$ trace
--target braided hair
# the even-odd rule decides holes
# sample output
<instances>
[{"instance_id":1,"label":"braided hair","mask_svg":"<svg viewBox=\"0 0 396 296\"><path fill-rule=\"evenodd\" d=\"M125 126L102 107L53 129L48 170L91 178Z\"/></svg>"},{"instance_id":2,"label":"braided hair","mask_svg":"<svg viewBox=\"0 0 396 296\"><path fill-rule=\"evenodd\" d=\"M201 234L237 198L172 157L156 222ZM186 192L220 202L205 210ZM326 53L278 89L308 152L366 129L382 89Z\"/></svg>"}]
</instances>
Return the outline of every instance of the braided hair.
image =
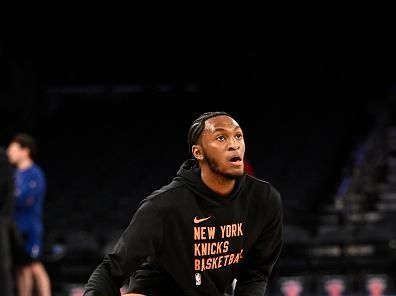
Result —
<instances>
[{"instance_id":1,"label":"braided hair","mask_svg":"<svg viewBox=\"0 0 396 296\"><path fill-rule=\"evenodd\" d=\"M206 112L201 115L194 121L190 127L188 134L188 146L191 151L191 147L197 143L198 139L201 134L203 130L205 125L205 121L213 117L215 117L223 115L230 116L227 112Z\"/></svg>"}]
</instances>

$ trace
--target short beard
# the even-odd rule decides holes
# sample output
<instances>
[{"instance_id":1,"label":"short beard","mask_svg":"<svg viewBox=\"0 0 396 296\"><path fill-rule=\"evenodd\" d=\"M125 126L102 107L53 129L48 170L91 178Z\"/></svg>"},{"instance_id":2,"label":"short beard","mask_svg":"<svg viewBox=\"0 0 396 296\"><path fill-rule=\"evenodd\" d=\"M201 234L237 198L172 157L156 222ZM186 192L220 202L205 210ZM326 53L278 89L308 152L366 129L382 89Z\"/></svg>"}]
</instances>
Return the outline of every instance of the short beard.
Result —
<instances>
[{"instance_id":1,"label":"short beard","mask_svg":"<svg viewBox=\"0 0 396 296\"><path fill-rule=\"evenodd\" d=\"M222 176L223 177L228 180L235 180L243 175L237 174L231 174L225 173L221 171L217 162L217 161L210 157L206 155L205 154L205 159L208 165L211 170L212 171L218 175Z\"/></svg>"}]
</instances>

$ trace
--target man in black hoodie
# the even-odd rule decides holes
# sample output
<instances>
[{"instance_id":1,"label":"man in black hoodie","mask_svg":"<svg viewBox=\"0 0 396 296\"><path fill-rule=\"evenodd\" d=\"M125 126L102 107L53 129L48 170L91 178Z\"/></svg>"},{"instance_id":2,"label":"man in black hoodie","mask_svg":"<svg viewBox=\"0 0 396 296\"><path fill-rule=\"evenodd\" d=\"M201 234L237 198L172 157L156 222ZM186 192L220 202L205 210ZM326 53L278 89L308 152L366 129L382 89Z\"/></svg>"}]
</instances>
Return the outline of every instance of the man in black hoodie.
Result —
<instances>
[{"instance_id":1,"label":"man in black hoodie","mask_svg":"<svg viewBox=\"0 0 396 296\"><path fill-rule=\"evenodd\" d=\"M190 127L188 141L194 159L185 162L171 183L154 192L141 202L129 225L111 252L92 274L86 286L85 296L106 296L119 295L119 288L127 278L131 276L129 291L130 295L197 295L222 296L236 278L235 296L264 296L270 273L280 253L282 244L282 209L280 196L277 190L269 183L244 174L244 164L245 145L242 129L234 119L224 112L209 112L201 115Z\"/></svg>"}]
</instances>

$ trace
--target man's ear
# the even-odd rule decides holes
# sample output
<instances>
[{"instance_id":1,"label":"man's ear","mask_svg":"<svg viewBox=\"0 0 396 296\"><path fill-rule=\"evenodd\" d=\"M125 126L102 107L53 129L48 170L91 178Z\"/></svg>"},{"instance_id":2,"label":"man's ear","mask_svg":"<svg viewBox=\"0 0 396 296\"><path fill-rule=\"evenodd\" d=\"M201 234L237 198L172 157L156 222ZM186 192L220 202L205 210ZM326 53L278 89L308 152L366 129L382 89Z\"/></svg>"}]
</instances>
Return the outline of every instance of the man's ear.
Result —
<instances>
[{"instance_id":1,"label":"man's ear","mask_svg":"<svg viewBox=\"0 0 396 296\"><path fill-rule=\"evenodd\" d=\"M203 153L201 145L193 145L192 148L192 153L195 159L196 158L198 160L202 160L203 158Z\"/></svg>"}]
</instances>

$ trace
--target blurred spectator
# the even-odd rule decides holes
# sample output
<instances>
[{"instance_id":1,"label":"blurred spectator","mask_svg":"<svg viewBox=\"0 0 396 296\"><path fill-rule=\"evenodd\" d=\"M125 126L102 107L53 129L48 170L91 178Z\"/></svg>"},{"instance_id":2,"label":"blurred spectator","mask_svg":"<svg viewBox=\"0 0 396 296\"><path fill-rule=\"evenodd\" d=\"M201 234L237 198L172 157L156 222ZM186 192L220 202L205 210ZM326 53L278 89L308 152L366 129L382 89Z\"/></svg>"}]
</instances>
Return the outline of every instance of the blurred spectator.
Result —
<instances>
[{"instance_id":1,"label":"blurred spectator","mask_svg":"<svg viewBox=\"0 0 396 296\"><path fill-rule=\"evenodd\" d=\"M282 282L281 288L282 294L285 296L298 296L302 294L303 288L302 283L298 280L288 280L283 283Z\"/></svg>"},{"instance_id":2,"label":"blurred spectator","mask_svg":"<svg viewBox=\"0 0 396 296\"><path fill-rule=\"evenodd\" d=\"M325 289L327 292L329 296L342 296L345 289L345 284L343 280L339 279L329 279L325 284Z\"/></svg>"},{"instance_id":3,"label":"blurred spectator","mask_svg":"<svg viewBox=\"0 0 396 296\"><path fill-rule=\"evenodd\" d=\"M255 173L252 165L249 160L245 159L244 162L244 169L245 173L251 176L255 176Z\"/></svg>"},{"instance_id":4,"label":"blurred spectator","mask_svg":"<svg viewBox=\"0 0 396 296\"><path fill-rule=\"evenodd\" d=\"M18 134L12 139L8 148L8 156L11 163L16 166L15 175L15 202L16 206L15 211L16 224L23 238L24 246L24 252L18 255L17 282L18 292L20 296L28 296L32 295L32 290L36 286L40 296L47 296L51 294L50 281L47 273L42 263L39 261L42 254L42 238L43 234L42 211L46 188L46 184L45 177L40 167L35 164L33 160L36 152L36 146L35 141L30 135L24 134Z\"/></svg>"},{"instance_id":5,"label":"blurred spectator","mask_svg":"<svg viewBox=\"0 0 396 296\"><path fill-rule=\"evenodd\" d=\"M367 290L369 291L369 295L372 296L382 296L386 288L386 282L384 278L378 277L372 277L374 278L370 278L367 283Z\"/></svg>"},{"instance_id":6,"label":"blurred spectator","mask_svg":"<svg viewBox=\"0 0 396 296\"><path fill-rule=\"evenodd\" d=\"M1 295L8 296L14 295L13 292L12 271L11 260L10 245L9 234L11 222L12 209L13 191L14 193L13 184L12 171L4 149L0 147L0 279Z\"/></svg>"}]
</instances>

